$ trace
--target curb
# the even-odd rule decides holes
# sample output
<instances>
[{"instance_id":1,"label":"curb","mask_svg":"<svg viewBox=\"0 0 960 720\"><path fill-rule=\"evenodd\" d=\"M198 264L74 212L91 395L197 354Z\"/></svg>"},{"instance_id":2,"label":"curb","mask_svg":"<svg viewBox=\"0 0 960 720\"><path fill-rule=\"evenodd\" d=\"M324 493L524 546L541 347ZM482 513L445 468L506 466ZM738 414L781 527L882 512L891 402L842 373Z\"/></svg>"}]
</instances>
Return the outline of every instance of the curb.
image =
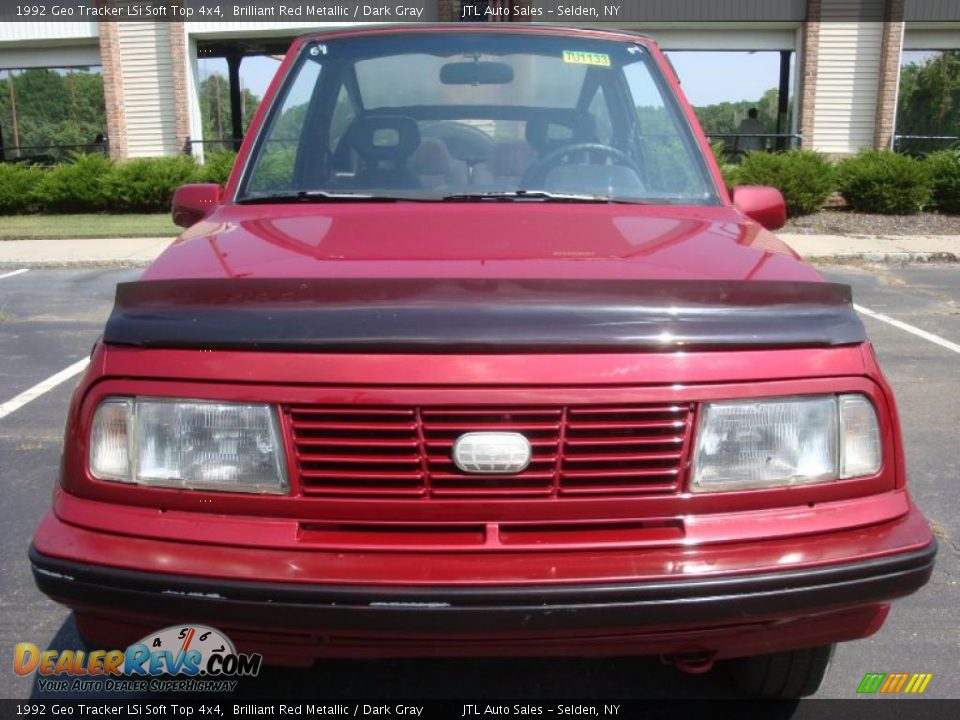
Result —
<instances>
[{"instance_id":1,"label":"curb","mask_svg":"<svg viewBox=\"0 0 960 720\"><path fill-rule=\"evenodd\" d=\"M82 260L62 261L58 260L30 261L6 260L0 262L0 270L10 270L22 268L31 269L72 269L95 268L113 268L118 269L131 268L147 268L153 260L140 260Z\"/></svg>"},{"instance_id":2,"label":"curb","mask_svg":"<svg viewBox=\"0 0 960 720\"><path fill-rule=\"evenodd\" d=\"M844 252L820 255L812 254L800 254L804 260L815 265L872 264L949 264L960 263L960 253L937 251L866 251L862 252ZM9 270L21 268L37 269L104 268L146 268L154 261L154 258L118 258L65 260L57 259L17 259L5 258L0 261L0 270Z\"/></svg>"},{"instance_id":3,"label":"curb","mask_svg":"<svg viewBox=\"0 0 960 720\"><path fill-rule=\"evenodd\" d=\"M866 252L846 254L802 256L805 261L815 265L874 264L951 264L960 263L960 254L943 252L890 252L886 253ZM35 269L72 269L95 268L135 269L148 267L153 261L144 259L126 260L83 260L63 261L59 260L29 261L7 260L0 262L0 270L10 270L22 268Z\"/></svg>"},{"instance_id":4,"label":"curb","mask_svg":"<svg viewBox=\"0 0 960 720\"><path fill-rule=\"evenodd\" d=\"M175 239L166 237L145 237L132 239L127 238L5 241L0 244L0 264L32 268L75 267L144 267L153 262Z\"/></svg>"},{"instance_id":5,"label":"curb","mask_svg":"<svg viewBox=\"0 0 960 720\"><path fill-rule=\"evenodd\" d=\"M896 251L892 252L867 252L843 254L819 255L804 255L803 259L813 264L824 265L855 264L860 263L893 264L941 264L960 263L960 254L949 252L917 252Z\"/></svg>"}]
</instances>

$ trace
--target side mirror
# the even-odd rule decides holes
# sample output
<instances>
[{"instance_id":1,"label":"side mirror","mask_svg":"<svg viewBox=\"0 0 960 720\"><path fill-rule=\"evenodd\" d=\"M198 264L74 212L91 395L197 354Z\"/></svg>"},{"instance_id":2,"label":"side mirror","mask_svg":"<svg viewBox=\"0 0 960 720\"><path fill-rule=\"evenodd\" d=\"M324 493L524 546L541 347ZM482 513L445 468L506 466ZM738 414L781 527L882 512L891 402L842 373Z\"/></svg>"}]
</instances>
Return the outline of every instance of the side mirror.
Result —
<instances>
[{"instance_id":1,"label":"side mirror","mask_svg":"<svg viewBox=\"0 0 960 720\"><path fill-rule=\"evenodd\" d=\"M733 204L741 213L754 220L768 230L776 230L782 228L786 222L786 208L784 199L780 191L772 187L758 186L737 186L733 191Z\"/></svg>"},{"instance_id":2,"label":"side mirror","mask_svg":"<svg viewBox=\"0 0 960 720\"><path fill-rule=\"evenodd\" d=\"M210 215L219 204L222 190L219 185L212 183L204 183L200 184L189 184L179 187L175 192L172 203L172 220L176 225L186 228L191 226Z\"/></svg>"}]
</instances>

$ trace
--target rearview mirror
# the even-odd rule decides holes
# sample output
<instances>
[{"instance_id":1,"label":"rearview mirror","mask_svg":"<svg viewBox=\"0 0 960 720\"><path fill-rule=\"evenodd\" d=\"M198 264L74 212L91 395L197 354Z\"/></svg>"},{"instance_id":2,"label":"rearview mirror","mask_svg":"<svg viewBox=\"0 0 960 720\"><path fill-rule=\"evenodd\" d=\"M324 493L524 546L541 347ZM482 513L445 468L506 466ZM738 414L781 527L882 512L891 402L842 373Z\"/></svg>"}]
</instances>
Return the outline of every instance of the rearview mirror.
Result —
<instances>
[{"instance_id":1,"label":"rearview mirror","mask_svg":"<svg viewBox=\"0 0 960 720\"><path fill-rule=\"evenodd\" d=\"M784 199L780 191L772 187L743 185L735 187L733 191L733 204L741 213L754 220L768 230L776 230L782 228L786 222L786 209Z\"/></svg>"},{"instance_id":2,"label":"rearview mirror","mask_svg":"<svg viewBox=\"0 0 960 720\"><path fill-rule=\"evenodd\" d=\"M187 228L203 219L212 213L219 203L222 190L219 185L212 183L185 184L175 191L172 204L172 219L175 224L181 227Z\"/></svg>"},{"instance_id":3,"label":"rearview mirror","mask_svg":"<svg viewBox=\"0 0 960 720\"><path fill-rule=\"evenodd\" d=\"M469 62L453 62L444 64L440 70L440 80L443 85L485 85L508 84L512 82L514 78L513 68L509 64L498 62L473 61Z\"/></svg>"}]
</instances>

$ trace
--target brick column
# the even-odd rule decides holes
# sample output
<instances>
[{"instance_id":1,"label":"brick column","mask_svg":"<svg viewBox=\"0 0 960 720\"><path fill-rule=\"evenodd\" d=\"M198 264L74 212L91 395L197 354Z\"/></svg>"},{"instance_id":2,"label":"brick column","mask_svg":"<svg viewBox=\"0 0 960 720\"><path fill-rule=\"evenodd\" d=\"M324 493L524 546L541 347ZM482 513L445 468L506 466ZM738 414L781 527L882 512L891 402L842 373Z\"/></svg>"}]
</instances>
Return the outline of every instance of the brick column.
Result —
<instances>
[{"instance_id":1,"label":"brick column","mask_svg":"<svg viewBox=\"0 0 960 720\"><path fill-rule=\"evenodd\" d=\"M186 34L184 22L169 22L172 84L174 103L175 130L177 147L184 151L187 151L187 142L190 132L189 107L189 100L187 88L187 77Z\"/></svg>"},{"instance_id":2,"label":"brick column","mask_svg":"<svg viewBox=\"0 0 960 720\"><path fill-rule=\"evenodd\" d=\"M122 71L120 61L118 31L116 22L98 22L98 29L102 76L107 127L106 131L111 156L116 159L126 159L127 153L126 120L125 122Z\"/></svg>"},{"instance_id":3,"label":"brick column","mask_svg":"<svg viewBox=\"0 0 960 720\"><path fill-rule=\"evenodd\" d=\"M802 137L803 147L810 147L813 140L816 87L818 68L820 29L822 10L822 0L807 0L806 20L803 25L800 55L799 87L795 96L799 99L797 106L799 132Z\"/></svg>"},{"instance_id":4,"label":"brick column","mask_svg":"<svg viewBox=\"0 0 960 720\"><path fill-rule=\"evenodd\" d=\"M904 0L887 0L885 6L884 26L881 50L874 139L874 145L878 148L892 148L895 128L897 101L899 86L901 54L904 29Z\"/></svg>"}]
</instances>

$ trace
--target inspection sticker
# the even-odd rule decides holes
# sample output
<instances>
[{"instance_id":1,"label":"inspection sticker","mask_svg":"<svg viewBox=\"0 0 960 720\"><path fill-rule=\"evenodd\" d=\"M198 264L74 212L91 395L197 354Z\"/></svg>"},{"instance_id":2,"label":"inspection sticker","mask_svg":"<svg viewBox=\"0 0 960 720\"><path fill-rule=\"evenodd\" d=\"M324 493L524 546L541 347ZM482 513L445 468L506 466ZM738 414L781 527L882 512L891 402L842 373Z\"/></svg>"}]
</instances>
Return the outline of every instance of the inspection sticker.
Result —
<instances>
[{"instance_id":1,"label":"inspection sticker","mask_svg":"<svg viewBox=\"0 0 960 720\"><path fill-rule=\"evenodd\" d=\"M601 53L586 52L578 51L563 51L563 61L566 63L590 65L605 67L611 67L609 55Z\"/></svg>"}]
</instances>

